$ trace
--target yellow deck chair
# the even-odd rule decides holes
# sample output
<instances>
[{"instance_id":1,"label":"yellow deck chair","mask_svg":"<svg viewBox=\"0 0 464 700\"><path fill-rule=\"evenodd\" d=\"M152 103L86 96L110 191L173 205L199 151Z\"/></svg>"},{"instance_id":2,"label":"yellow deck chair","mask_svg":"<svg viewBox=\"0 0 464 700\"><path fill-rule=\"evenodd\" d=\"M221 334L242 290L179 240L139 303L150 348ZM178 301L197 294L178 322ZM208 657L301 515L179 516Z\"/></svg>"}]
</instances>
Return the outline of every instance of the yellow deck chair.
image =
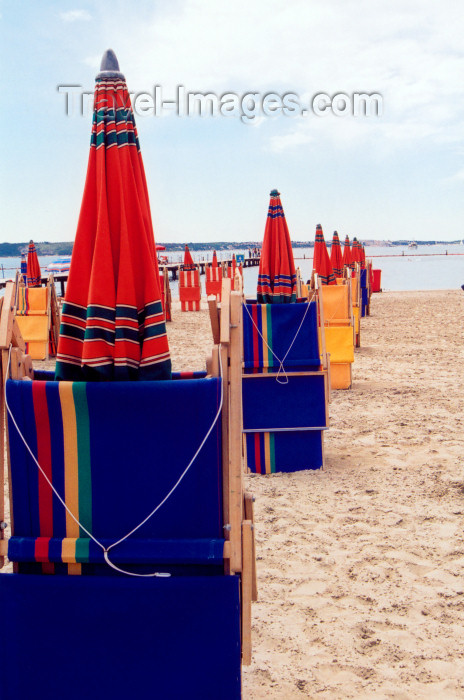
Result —
<instances>
[{"instance_id":1,"label":"yellow deck chair","mask_svg":"<svg viewBox=\"0 0 464 700\"><path fill-rule=\"evenodd\" d=\"M346 279L344 284L325 286L321 287L323 306L323 322L326 352L330 355L330 380L332 389L349 389L352 384L352 364L354 360L354 322L351 299L351 285Z\"/></svg>"},{"instance_id":2,"label":"yellow deck chair","mask_svg":"<svg viewBox=\"0 0 464 700\"><path fill-rule=\"evenodd\" d=\"M18 287L18 292L16 306L16 318L22 336L26 344L26 351L33 360L48 360L50 356L55 356L57 340L59 329L59 315L53 278L52 275L45 287L30 288L24 287Z\"/></svg>"}]
</instances>

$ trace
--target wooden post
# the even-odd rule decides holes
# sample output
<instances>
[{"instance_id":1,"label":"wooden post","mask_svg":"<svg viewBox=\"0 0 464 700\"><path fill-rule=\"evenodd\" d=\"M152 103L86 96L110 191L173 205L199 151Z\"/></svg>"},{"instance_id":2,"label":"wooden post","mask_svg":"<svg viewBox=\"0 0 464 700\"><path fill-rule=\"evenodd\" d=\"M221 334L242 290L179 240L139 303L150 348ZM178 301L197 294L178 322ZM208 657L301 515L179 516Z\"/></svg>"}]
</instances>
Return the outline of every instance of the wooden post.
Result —
<instances>
[{"instance_id":1,"label":"wooden post","mask_svg":"<svg viewBox=\"0 0 464 700\"><path fill-rule=\"evenodd\" d=\"M224 531L224 538L229 544L229 558L224 560L224 573L229 576L232 572L232 546L230 542L232 533L230 509L231 497L230 468L229 461L230 447L229 424L230 383L229 376L228 346L219 346L219 353L221 361L222 373L223 397L222 420L222 458L223 470L222 468L223 480L222 490L223 496L223 521L225 526Z\"/></svg>"},{"instance_id":2,"label":"wooden post","mask_svg":"<svg viewBox=\"0 0 464 700\"><path fill-rule=\"evenodd\" d=\"M244 498L244 517L246 521L251 521L253 527L252 528L252 601L255 602L258 600L257 573L256 566L256 549L255 538L254 515L254 507L253 505L254 499L251 493L245 491Z\"/></svg>"},{"instance_id":3,"label":"wooden post","mask_svg":"<svg viewBox=\"0 0 464 700\"><path fill-rule=\"evenodd\" d=\"M227 345L230 341L230 307L231 285L231 281L229 278L223 277L222 282L221 305L221 312L220 316L221 320L220 325L220 342Z\"/></svg>"},{"instance_id":4,"label":"wooden post","mask_svg":"<svg viewBox=\"0 0 464 700\"><path fill-rule=\"evenodd\" d=\"M230 482L229 491L229 520L231 527L231 569L235 572L240 572L242 568L241 553L241 529L243 502L242 445L242 340L242 296L240 292L232 292L230 299L230 331L229 368L230 385L229 402L229 478ZM221 317L221 335L223 330Z\"/></svg>"},{"instance_id":5,"label":"wooden post","mask_svg":"<svg viewBox=\"0 0 464 700\"><path fill-rule=\"evenodd\" d=\"M214 344L220 344L220 328L218 312L218 308L216 296L210 294L207 298L208 303L211 326Z\"/></svg>"},{"instance_id":6,"label":"wooden post","mask_svg":"<svg viewBox=\"0 0 464 700\"><path fill-rule=\"evenodd\" d=\"M244 520L242 526L242 534L243 564L241 578L241 622L242 652L242 662L245 666L251 664L251 654L252 650L251 635L251 627L252 623L251 616L252 588L252 557L252 522L249 520Z\"/></svg>"}]
</instances>

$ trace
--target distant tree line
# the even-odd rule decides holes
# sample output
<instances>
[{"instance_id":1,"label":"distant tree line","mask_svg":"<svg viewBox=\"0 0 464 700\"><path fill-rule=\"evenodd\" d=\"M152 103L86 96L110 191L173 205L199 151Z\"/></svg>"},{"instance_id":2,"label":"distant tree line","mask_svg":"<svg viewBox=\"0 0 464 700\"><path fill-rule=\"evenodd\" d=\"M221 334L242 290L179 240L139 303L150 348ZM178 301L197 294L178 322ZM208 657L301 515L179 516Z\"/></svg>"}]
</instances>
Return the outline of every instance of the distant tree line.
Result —
<instances>
[{"instance_id":1,"label":"distant tree line","mask_svg":"<svg viewBox=\"0 0 464 700\"><path fill-rule=\"evenodd\" d=\"M214 249L218 251L240 249L246 249L260 248L263 241L248 241L226 242L216 241L200 243L186 242L190 250L195 251L202 251ZM73 242L34 242L39 256L71 256L73 248ZM14 257L19 258L22 252L27 252L28 245L29 241L19 243L0 243L0 257ZM367 241L360 241L370 245L383 245L404 246L409 244L409 240L384 241L371 240ZM167 252L183 251L185 244L175 243L163 243L166 247ZM460 243L460 240L450 241L424 241L416 240L417 245L450 244ZM292 241L292 246L295 248L307 247L314 247L314 241ZM332 240L331 236L326 236L326 242L329 246Z\"/></svg>"},{"instance_id":2,"label":"distant tree line","mask_svg":"<svg viewBox=\"0 0 464 700\"><path fill-rule=\"evenodd\" d=\"M56 255L65 256L69 256L72 254L73 246L73 242L35 242L36 249L39 256ZM28 253L27 252L29 241L19 243L0 243L0 257L20 257L22 252Z\"/></svg>"}]
</instances>

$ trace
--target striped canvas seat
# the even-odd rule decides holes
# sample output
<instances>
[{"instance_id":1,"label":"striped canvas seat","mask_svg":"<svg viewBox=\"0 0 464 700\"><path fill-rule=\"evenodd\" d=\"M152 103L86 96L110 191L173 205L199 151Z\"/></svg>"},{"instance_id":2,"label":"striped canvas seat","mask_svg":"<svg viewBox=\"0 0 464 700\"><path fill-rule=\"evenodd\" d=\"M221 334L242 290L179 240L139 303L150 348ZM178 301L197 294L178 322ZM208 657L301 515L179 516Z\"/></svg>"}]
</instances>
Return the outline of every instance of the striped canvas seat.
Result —
<instances>
[{"instance_id":1,"label":"striped canvas seat","mask_svg":"<svg viewBox=\"0 0 464 700\"><path fill-rule=\"evenodd\" d=\"M215 267L209 264L206 268L206 280L205 284L207 296L212 295L216 296L220 300L221 296L222 278L222 267L218 266Z\"/></svg>"},{"instance_id":2,"label":"striped canvas seat","mask_svg":"<svg viewBox=\"0 0 464 700\"><path fill-rule=\"evenodd\" d=\"M104 543L117 540L138 524L169 491L197 449L199 435L205 434L218 409L220 392L220 379L183 379L165 382L105 383L34 381L7 381L8 401L21 430L38 461L67 505L89 532ZM217 424L201 453L184 480L163 508L134 535L114 550L115 561L138 564L186 565L222 572L224 541L222 528L221 491L221 437ZM67 573L108 573L102 551L68 514L36 467L10 421L14 534L9 541L9 558L20 563L20 569L28 572ZM192 406L203 406L194 423L190 419ZM182 425L182 441L178 440L178 425Z\"/></svg>"},{"instance_id":3,"label":"striped canvas seat","mask_svg":"<svg viewBox=\"0 0 464 700\"><path fill-rule=\"evenodd\" d=\"M323 467L323 433L328 427L327 392L327 373L321 370L321 357L318 333L316 301L309 303L283 304L245 304L243 313L244 335L243 412L243 422L246 444L247 465L251 472L266 474L282 471L290 472L305 469L317 469Z\"/></svg>"},{"instance_id":4,"label":"striped canvas seat","mask_svg":"<svg viewBox=\"0 0 464 700\"><path fill-rule=\"evenodd\" d=\"M196 268L192 270L181 270L179 273L179 296L181 303L181 311L199 311L200 309L201 292L200 275L199 270Z\"/></svg>"},{"instance_id":5,"label":"striped canvas seat","mask_svg":"<svg viewBox=\"0 0 464 700\"><path fill-rule=\"evenodd\" d=\"M300 369L320 369L320 357L317 330L317 310L315 302L296 304L265 304L247 303L243 309L244 359L244 373L274 373L279 371L280 362L285 356L284 366L286 370L296 371Z\"/></svg>"},{"instance_id":6,"label":"striped canvas seat","mask_svg":"<svg viewBox=\"0 0 464 700\"><path fill-rule=\"evenodd\" d=\"M223 698L233 700L240 698L240 577L224 575L224 538L222 504L222 446L220 417L189 472L160 510L133 535L109 552L112 564L140 574L156 571L170 574L170 578L143 578L121 575L105 564L102 550L67 513L38 470L9 419L13 534L8 543L8 554L19 574L0 576L0 596L9 603L1 624L8 625L10 642L3 658L10 671L1 689L5 700L35 697L37 683L46 678L47 697L72 700L143 697L151 684L157 697ZM99 383L7 380L7 401L29 447L64 501L86 529L106 547L140 523L171 490L207 432L220 406L221 380L216 378L176 379L171 381ZM75 662L71 649L81 649L85 657L85 673L74 678ZM124 640L128 641L123 664L118 664ZM21 661L27 659L27 673ZM195 422L189 419L194 408Z\"/></svg>"},{"instance_id":7,"label":"striped canvas seat","mask_svg":"<svg viewBox=\"0 0 464 700\"><path fill-rule=\"evenodd\" d=\"M365 317L367 313L367 309L369 301L368 280L368 270L364 267L361 271L360 279L361 289L361 313L362 317Z\"/></svg>"}]
</instances>

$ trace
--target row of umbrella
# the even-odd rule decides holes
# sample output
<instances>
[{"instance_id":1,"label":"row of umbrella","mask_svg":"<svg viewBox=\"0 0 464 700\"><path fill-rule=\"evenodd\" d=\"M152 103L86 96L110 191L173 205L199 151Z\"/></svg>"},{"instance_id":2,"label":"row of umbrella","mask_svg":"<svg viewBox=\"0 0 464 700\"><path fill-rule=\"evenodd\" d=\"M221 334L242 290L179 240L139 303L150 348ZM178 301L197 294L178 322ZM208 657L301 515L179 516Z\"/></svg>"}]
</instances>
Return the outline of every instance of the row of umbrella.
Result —
<instances>
[{"instance_id":1,"label":"row of umbrella","mask_svg":"<svg viewBox=\"0 0 464 700\"><path fill-rule=\"evenodd\" d=\"M258 303L290 303L296 301L296 271L288 227L280 197L280 193L276 190L272 190L270 194L270 201L262 247L257 289L257 297ZM342 253L338 232L334 231L330 256L325 241L322 227L319 223L316 228L313 263L313 270L317 273L322 284L327 285L336 284L336 278L343 276L344 266L354 270L356 263L360 263L361 267L365 267L365 253L364 248L355 237L351 246L349 236L346 236Z\"/></svg>"}]
</instances>

